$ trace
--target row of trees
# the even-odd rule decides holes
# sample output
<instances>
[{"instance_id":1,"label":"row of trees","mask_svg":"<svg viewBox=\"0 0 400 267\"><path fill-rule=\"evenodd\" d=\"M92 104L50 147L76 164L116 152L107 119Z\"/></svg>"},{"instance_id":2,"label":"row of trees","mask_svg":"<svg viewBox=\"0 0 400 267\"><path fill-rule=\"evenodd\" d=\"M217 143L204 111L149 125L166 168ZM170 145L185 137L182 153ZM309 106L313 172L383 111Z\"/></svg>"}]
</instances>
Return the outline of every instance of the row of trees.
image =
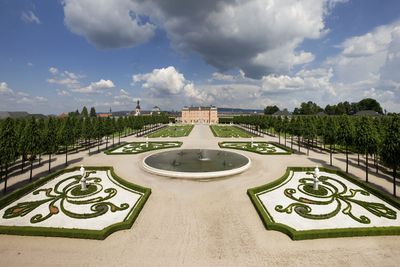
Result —
<instances>
[{"instance_id":1,"label":"row of trees","mask_svg":"<svg viewBox=\"0 0 400 267\"><path fill-rule=\"evenodd\" d=\"M328 149L330 156L330 165L332 165L332 153L337 152L346 154L346 173L348 169L349 162L348 157L349 153L357 153L358 157L358 165L360 165L360 154L365 156L366 161L365 166L366 180L368 183L368 174L370 166L369 159L372 158L377 172L379 171L379 164L392 169L393 173L393 194L396 195L396 181L397 171L400 166L400 117L396 116L385 116L373 118L364 116L358 117L344 115L340 116L294 116L290 118L286 117L272 116L242 116L234 117L234 123L241 124L256 132L266 129L269 134L278 134L280 144L282 135L286 146L288 136L291 140L291 149L296 141L299 152L302 146L307 149L307 156L310 149Z\"/></svg>"},{"instance_id":2,"label":"row of trees","mask_svg":"<svg viewBox=\"0 0 400 267\"><path fill-rule=\"evenodd\" d=\"M168 123L168 116L146 116L111 118L87 117L70 116L63 118L58 118L50 117L46 119L36 119L32 117L27 119L14 119L8 118L4 120L0 121L0 177L4 176L4 193L7 189L7 182L11 167L16 168L18 162L21 166L21 172L23 172L26 160L30 162L30 174L29 178L31 182L34 162L38 160L38 165L41 165L41 155L48 155L48 163L49 173L51 170L51 155L65 153L65 165L68 165L68 152L88 149L90 154L90 148L97 146L97 150L100 151L100 146L105 140L106 148L108 148L109 139L112 138L112 144L115 145L115 139L117 136L119 144L121 136L140 132L147 128L160 123Z\"/></svg>"},{"instance_id":3,"label":"row of trees","mask_svg":"<svg viewBox=\"0 0 400 267\"><path fill-rule=\"evenodd\" d=\"M300 107L296 107L293 112L294 115L314 115L320 112L323 112L329 115L352 115L360 111L367 110L372 110L378 113L383 114L383 110L380 104L375 99L367 98L357 102L349 103L348 101L342 102L335 105L327 105L324 109L317 104L311 101L301 103ZM280 110L275 104L271 106L267 106L264 110L264 114L269 115L274 113Z\"/></svg>"}]
</instances>

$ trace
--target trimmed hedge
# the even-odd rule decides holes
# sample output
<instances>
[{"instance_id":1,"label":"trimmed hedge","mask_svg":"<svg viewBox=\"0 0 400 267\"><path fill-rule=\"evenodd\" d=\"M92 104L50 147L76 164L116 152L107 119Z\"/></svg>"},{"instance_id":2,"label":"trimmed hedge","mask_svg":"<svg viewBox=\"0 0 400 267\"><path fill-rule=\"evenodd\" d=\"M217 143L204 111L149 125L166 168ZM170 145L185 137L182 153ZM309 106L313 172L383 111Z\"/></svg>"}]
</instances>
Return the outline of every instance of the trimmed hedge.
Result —
<instances>
[{"instance_id":1,"label":"trimmed hedge","mask_svg":"<svg viewBox=\"0 0 400 267\"><path fill-rule=\"evenodd\" d=\"M121 178L115 174L113 167L89 167L85 170L97 170L110 171L113 178L121 184L133 190L143 193L136 204L133 211L125 221L113 224L101 230L70 229L64 228L39 227L23 226L0 226L0 234L5 234L29 236L38 236L61 237L91 239L103 240L104 239L111 234L119 230L130 229L145 204L151 193L151 189L131 183ZM17 190L10 194L0 199L0 210L16 200L30 193L47 182L64 173L69 172L76 171L80 169L78 165L77 167L70 168L58 171Z\"/></svg>"},{"instance_id":2,"label":"trimmed hedge","mask_svg":"<svg viewBox=\"0 0 400 267\"><path fill-rule=\"evenodd\" d=\"M273 145L277 147L286 151L287 152L273 152L263 153L260 151L242 148L236 147L227 147L221 146L225 143L235 143L239 144L244 143L250 143L245 141L241 142L237 142L233 141L234 142L227 141L223 141L225 142L219 142L218 144L220 148L233 149L251 152L256 153L263 155L289 155L293 153L293 150L280 144L275 142L256 141L253 143L265 143Z\"/></svg>"},{"instance_id":3,"label":"trimmed hedge","mask_svg":"<svg viewBox=\"0 0 400 267\"><path fill-rule=\"evenodd\" d=\"M172 143L170 142L176 143L179 145L175 147L165 147L153 148L149 147L137 152L124 152L112 153L112 151L116 150L124 146L129 144L140 143L145 143L145 141L141 142L135 142L125 143L123 144L108 150L104 151L105 154L110 155L121 155L138 154L150 151L164 149L170 148L174 148L181 147L183 143L184 142L176 141L158 141L160 142L155 141L151 141L147 142L150 144L155 143Z\"/></svg>"},{"instance_id":4,"label":"trimmed hedge","mask_svg":"<svg viewBox=\"0 0 400 267\"><path fill-rule=\"evenodd\" d=\"M330 229L319 229L298 231L286 225L280 223L276 223L260 201L256 194L272 188L284 182L288 177L291 171L312 171L315 169L311 167L288 167L284 175L278 179L268 184L246 190L266 229L279 231L286 234L293 240L301 240L323 238L350 237L359 236L370 236L393 235L400 235L400 227L376 227L354 228ZM373 194L380 199L385 201L400 210L400 202L389 194L384 193L377 189L372 187L366 183L358 180L340 171L326 168L320 166L319 170L330 173L336 174L353 183Z\"/></svg>"}]
</instances>

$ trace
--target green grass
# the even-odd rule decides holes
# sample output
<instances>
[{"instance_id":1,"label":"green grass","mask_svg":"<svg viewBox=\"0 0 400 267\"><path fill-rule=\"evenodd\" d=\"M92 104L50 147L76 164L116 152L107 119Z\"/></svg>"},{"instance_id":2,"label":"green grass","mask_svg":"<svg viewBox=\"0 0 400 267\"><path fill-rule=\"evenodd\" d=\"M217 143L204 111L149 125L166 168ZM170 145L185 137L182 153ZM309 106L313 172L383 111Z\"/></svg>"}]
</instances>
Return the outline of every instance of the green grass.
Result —
<instances>
[{"instance_id":1,"label":"green grass","mask_svg":"<svg viewBox=\"0 0 400 267\"><path fill-rule=\"evenodd\" d=\"M235 126L215 125L211 125L210 128L214 135L214 136L219 137L229 138L232 137L237 137L246 138L255 137L256 135L249 133L242 129Z\"/></svg>"},{"instance_id":2,"label":"green grass","mask_svg":"<svg viewBox=\"0 0 400 267\"><path fill-rule=\"evenodd\" d=\"M181 137L188 136L192 130L193 129L193 125L180 125L178 126L169 126L147 135L147 137L151 138L166 137Z\"/></svg>"},{"instance_id":3,"label":"green grass","mask_svg":"<svg viewBox=\"0 0 400 267\"><path fill-rule=\"evenodd\" d=\"M31 236L63 237L89 239L95 239L102 240L114 232L119 230L130 229L145 204L151 193L151 189L140 186L126 181L115 174L113 167L89 167L88 165L87 170L101 170L110 171L113 178L121 184L133 190L143 193L143 194L138 201L134 209L124 221L113 224L101 230L68 229L68 228L37 227L25 226L0 226L0 234L20 235ZM80 169L80 166L62 170L61 170L42 178L23 187L0 199L0 209L2 209L11 203L17 200L23 196L30 193L51 180L65 173L75 171Z\"/></svg>"},{"instance_id":4,"label":"green grass","mask_svg":"<svg viewBox=\"0 0 400 267\"><path fill-rule=\"evenodd\" d=\"M283 183L288 177L291 171L313 171L315 168L301 167L288 167L285 174L280 178L268 184L253 188L247 190L247 193L265 226L269 230L275 230L286 234L294 240L301 240L323 238L350 237L359 236L370 236L393 235L400 235L400 227L374 227L352 228L330 229L322 229L298 231L284 224L278 223L275 222L259 199L257 194L273 188ZM332 173L340 176L355 184L395 207L399 209L400 207L400 202L393 197L373 187L366 183L353 178L340 171L320 167L321 171Z\"/></svg>"}]
</instances>

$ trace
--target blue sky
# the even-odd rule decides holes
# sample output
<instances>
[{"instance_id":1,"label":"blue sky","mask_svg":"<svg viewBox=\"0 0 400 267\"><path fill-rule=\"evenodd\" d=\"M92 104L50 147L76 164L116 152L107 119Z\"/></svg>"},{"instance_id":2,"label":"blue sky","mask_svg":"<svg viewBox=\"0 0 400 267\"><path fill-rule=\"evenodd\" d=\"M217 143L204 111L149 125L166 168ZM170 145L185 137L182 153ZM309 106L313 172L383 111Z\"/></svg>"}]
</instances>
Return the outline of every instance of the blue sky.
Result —
<instances>
[{"instance_id":1,"label":"blue sky","mask_svg":"<svg viewBox=\"0 0 400 267\"><path fill-rule=\"evenodd\" d=\"M376 98L389 111L400 112L400 15L400 2L393 0L288 0L284 1L258 0L229 1L225 0L184 1L180 0L116 1L106 0L22 1L0 0L0 110L24 110L35 113L56 114L94 105L98 111L133 109L138 98L146 110L158 105L164 110L178 110L184 105L216 105L220 107L261 108L275 104L282 108L292 109L304 101L313 100L323 106L341 101L357 101L366 97Z\"/></svg>"}]
</instances>

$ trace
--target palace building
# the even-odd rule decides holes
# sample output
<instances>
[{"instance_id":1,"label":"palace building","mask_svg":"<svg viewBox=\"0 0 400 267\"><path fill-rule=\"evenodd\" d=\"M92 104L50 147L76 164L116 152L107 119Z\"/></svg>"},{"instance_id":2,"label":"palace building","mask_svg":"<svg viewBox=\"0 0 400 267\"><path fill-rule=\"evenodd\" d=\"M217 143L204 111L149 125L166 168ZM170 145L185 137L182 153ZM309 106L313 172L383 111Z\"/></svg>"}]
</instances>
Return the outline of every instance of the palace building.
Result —
<instances>
[{"instance_id":1,"label":"palace building","mask_svg":"<svg viewBox=\"0 0 400 267\"><path fill-rule=\"evenodd\" d=\"M209 106L211 107L184 107L182 110L182 123L207 123L209 124L218 123L218 115L217 108L213 106Z\"/></svg>"}]
</instances>

